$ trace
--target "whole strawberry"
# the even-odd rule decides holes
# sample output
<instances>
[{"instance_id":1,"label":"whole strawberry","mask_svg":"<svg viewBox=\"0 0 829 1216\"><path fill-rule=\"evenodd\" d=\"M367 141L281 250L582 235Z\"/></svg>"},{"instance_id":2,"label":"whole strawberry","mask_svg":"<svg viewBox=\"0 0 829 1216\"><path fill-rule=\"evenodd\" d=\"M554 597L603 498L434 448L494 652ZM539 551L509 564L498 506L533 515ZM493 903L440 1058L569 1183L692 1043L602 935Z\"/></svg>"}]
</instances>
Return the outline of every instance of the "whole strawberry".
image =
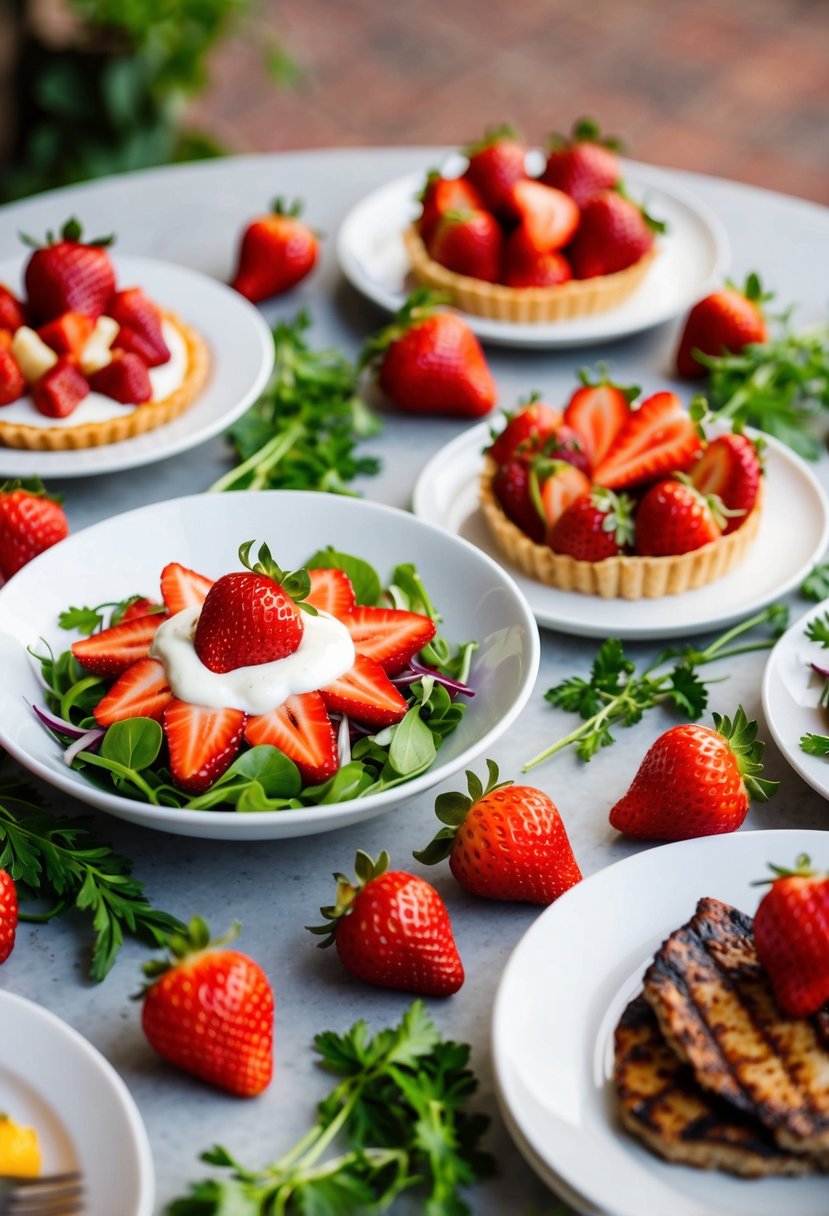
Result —
<instances>
[{"instance_id":1,"label":"whole strawberry","mask_svg":"<svg viewBox=\"0 0 829 1216\"><path fill-rule=\"evenodd\" d=\"M548 533L548 545L557 553L564 554L583 561L599 561L630 551L634 535L633 500L627 495L596 486L590 492L575 500L560 516Z\"/></svg>"},{"instance_id":2,"label":"whole strawberry","mask_svg":"<svg viewBox=\"0 0 829 1216\"><path fill-rule=\"evenodd\" d=\"M616 187L620 181L619 140L603 137L597 123L589 118L581 118L575 122L570 136L554 135L549 138L547 163L540 179L544 183L567 193L580 207L599 192Z\"/></svg>"},{"instance_id":3,"label":"whole strawberry","mask_svg":"<svg viewBox=\"0 0 829 1216\"><path fill-rule=\"evenodd\" d=\"M259 1094L269 1085L273 1071L273 994L266 975L253 960L238 951L226 948L239 931L236 925L224 938L211 942L207 925L199 918L191 919L186 932L168 938L169 958L146 963L142 969L149 982L143 990L142 1027L151 1046L168 1062L208 1083L239 1096L250 1097Z\"/></svg>"},{"instance_id":4,"label":"whole strawberry","mask_svg":"<svg viewBox=\"0 0 829 1216\"><path fill-rule=\"evenodd\" d=\"M433 259L451 271L485 281L494 282L500 278L503 249L503 236L500 226L492 214L483 210L463 210L447 212L437 221L427 242L427 250Z\"/></svg>"},{"instance_id":5,"label":"whole strawberry","mask_svg":"<svg viewBox=\"0 0 829 1216\"><path fill-rule=\"evenodd\" d=\"M725 509L725 524L723 532L727 534L739 528L756 503L762 476L762 440L753 440L743 434L730 433L711 440L699 459L691 468L688 475L693 486L706 497L715 496Z\"/></svg>"},{"instance_id":6,"label":"whole strawberry","mask_svg":"<svg viewBox=\"0 0 829 1216\"><path fill-rule=\"evenodd\" d=\"M82 241L82 227L73 217L65 223L57 240L52 232L47 233L46 246L41 246L30 238L24 237L24 242L35 250L29 259L24 274L28 308L33 323L41 324L68 312L77 312L96 318L104 313L108 302L115 289L115 272L107 251L114 238L109 236L86 242Z\"/></svg>"},{"instance_id":7,"label":"whole strawberry","mask_svg":"<svg viewBox=\"0 0 829 1216\"><path fill-rule=\"evenodd\" d=\"M422 238L427 244L436 225L442 216L449 212L476 210L483 208L483 202L477 190L464 178L445 178L436 170L431 170L427 176L425 185L419 197L422 208L421 214L416 222L418 230Z\"/></svg>"},{"instance_id":8,"label":"whole strawberry","mask_svg":"<svg viewBox=\"0 0 829 1216\"><path fill-rule=\"evenodd\" d=\"M308 275L316 263L319 251L319 241L314 232L298 218L302 210L302 205L298 200L289 205L279 197L273 204L272 213L258 217L251 222L244 231L239 251L237 268L231 282L233 288L252 302L256 303L288 291Z\"/></svg>"},{"instance_id":9,"label":"whole strawberry","mask_svg":"<svg viewBox=\"0 0 829 1216\"><path fill-rule=\"evenodd\" d=\"M742 288L730 282L724 287L700 300L690 311L681 336L676 356L676 364L679 375L689 379L705 375L708 369L697 358L695 352L710 356L719 356L726 352L738 355L747 344L765 342L769 336L761 305L773 297L768 293L764 293L758 275L751 273Z\"/></svg>"},{"instance_id":10,"label":"whole strawberry","mask_svg":"<svg viewBox=\"0 0 829 1216\"><path fill-rule=\"evenodd\" d=\"M468 146L464 151L469 163L463 177L477 190L487 208L496 214L508 212L510 188L518 181L526 177L526 148L514 128L508 125L503 125L487 132L483 139Z\"/></svg>"},{"instance_id":11,"label":"whole strawberry","mask_svg":"<svg viewBox=\"0 0 829 1216\"><path fill-rule=\"evenodd\" d=\"M10 875L4 870L0 870L0 964L4 963L10 956L14 947L16 930L18 921L18 901L15 885Z\"/></svg>"},{"instance_id":12,"label":"whole strawberry","mask_svg":"<svg viewBox=\"0 0 829 1216\"><path fill-rule=\"evenodd\" d=\"M6 580L33 558L68 535L68 522L59 501L47 495L41 482L34 480L7 482L0 486L0 576Z\"/></svg>"},{"instance_id":13,"label":"whole strawberry","mask_svg":"<svg viewBox=\"0 0 829 1216\"><path fill-rule=\"evenodd\" d=\"M648 751L627 793L610 810L610 824L629 837L648 840L673 841L734 831L742 825L751 799L765 802L775 792L779 783L761 779L764 744L756 739L757 723L748 721L743 708L739 707L733 719L714 713L714 728L694 723L675 726L659 737Z\"/></svg>"},{"instance_id":14,"label":"whole strawberry","mask_svg":"<svg viewBox=\"0 0 829 1216\"><path fill-rule=\"evenodd\" d=\"M558 810L550 798L537 788L498 781L498 765L488 759L488 781L485 789L473 772L467 772L469 797L459 793L440 794L434 807L438 818L445 826L425 849L414 853L416 859L427 865L436 864L448 857L451 871L459 884L471 893L495 900L519 901L547 905L580 880L582 876Z\"/></svg>"},{"instance_id":15,"label":"whole strawberry","mask_svg":"<svg viewBox=\"0 0 829 1216\"><path fill-rule=\"evenodd\" d=\"M665 231L665 225L649 216L641 207L616 191L605 190L588 200L582 210L579 227L568 251L569 258L575 279L583 279L615 273L625 269L639 261L653 246L655 232Z\"/></svg>"},{"instance_id":16,"label":"whole strawberry","mask_svg":"<svg viewBox=\"0 0 829 1216\"><path fill-rule=\"evenodd\" d=\"M541 401L534 393L526 403L519 402L519 409L512 411L505 411L506 424L501 432L497 434L493 433L493 441L486 453L499 464L504 462L514 454L519 445L526 444L533 445L545 440L556 431L562 420L561 411Z\"/></svg>"},{"instance_id":17,"label":"whole strawberry","mask_svg":"<svg viewBox=\"0 0 829 1216\"><path fill-rule=\"evenodd\" d=\"M689 483L675 479L658 482L647 491L641 501L636 516L636 553L641 556L669 556L691 552L717 540L722 534L722 517L717 516L716 504L711 503Z\"/></svg>"},{"instance_id":18,"label":"whole strawberry","mask_svg":"<svg viewBox=\"0 0 829 1216\"><path fill-rule=\"evenodd\" d=\"M326 936L320 947L335 945L343 966L358 978L375 985L433 996L448 996L457 991L464 982L464 971L455 943L447 910L437 891L423 879L404 872L388 870L389 856L384 850L375 861L360 849L355 858L355 880L336 872L337 890L335 905L320 909L328 923L310 928L311 933Z\"/></svg>"},{"instance_id":19,"label":"whole strawberry","mask_svg":"<svg viewBox=\"0 0 829 1216\"><path fill-rule=\"evenodd\" d=\"M770 978L777 1003L784 1012L792 1016L801 1017L817 1013L829 1000L829 875L811 868L809 856L803 854L798 857L793 870L770 865L775 875L755 914L753 925L757 953Z\"/></svg>"}]
</instances>

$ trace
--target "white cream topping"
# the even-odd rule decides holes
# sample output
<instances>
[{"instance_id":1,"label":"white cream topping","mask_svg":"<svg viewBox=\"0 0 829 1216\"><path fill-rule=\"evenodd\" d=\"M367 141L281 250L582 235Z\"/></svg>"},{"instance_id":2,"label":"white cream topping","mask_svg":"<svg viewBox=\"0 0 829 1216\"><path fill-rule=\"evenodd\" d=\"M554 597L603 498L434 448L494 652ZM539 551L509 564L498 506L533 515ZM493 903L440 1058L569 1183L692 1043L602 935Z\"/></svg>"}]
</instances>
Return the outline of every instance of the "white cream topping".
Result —
<instances>
[{"instance_id":1,"label":"white cream topping","mask_svg":"<svg viewBox=\"0 0 829 1216\"><path fill-rule=\"evenodd\" d=\"M0 423L6 422L34 427L51 428L69 428L97 422L109 421L135 409L135 405L123 404L96 392L90 392L70 415L64 418L53 418L43 415L37 410L31 397L27 395L8 405L0 407ZM152 389L152 401L157 402L169 397L184 381L188 366L187 346L181 333L171 322L164 320L162 324L162 332L171 355L170 361L160 366L148 370Z\"/></svg>"},{"instance_id":2,"label":"white cream topping","mask_svg":"<svg viewBox=\"0 0 829 1216\"><path fill-rule=\"evenodd\" d=\"M153 639L150 654L163 663L170 687L177 698L194 704L217 708L236 708L252 715L264 714L280 705L290 696L317 690L331 683L351 668L355 658L354 644L345 626L329 614L321 612L315 617L303 613L303 638L297 650L285 658L266 663L241 667L225 673L212 672L198 658L193 643L200 607L183 610L162 622Z\"/></svg>"}]
</instances>

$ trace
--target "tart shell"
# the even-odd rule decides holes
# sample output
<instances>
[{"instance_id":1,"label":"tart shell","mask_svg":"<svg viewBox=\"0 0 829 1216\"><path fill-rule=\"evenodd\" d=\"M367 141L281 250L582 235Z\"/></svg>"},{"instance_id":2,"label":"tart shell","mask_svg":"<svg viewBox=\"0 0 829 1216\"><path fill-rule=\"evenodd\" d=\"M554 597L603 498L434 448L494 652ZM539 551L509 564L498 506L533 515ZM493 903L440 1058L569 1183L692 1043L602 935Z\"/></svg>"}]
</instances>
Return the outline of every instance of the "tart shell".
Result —
<instances>
[{"instance_id":1,"label":"tart shell","mask_svg":"<svg viewBox=\"0 0 829 1216\"><path fill-rule=\"evenodd\" d=\"M743 560L757 535L762 508L762 485L754 506L738 529L692 552L664 557L626 556L611 557L598 562L577 560L567 555L555 553L547 546L536 543L506 517L495 497L492 485L497 465L487 456L480 484L480 502L489 530L502 553L525 574L549 586L603 598L648 599L680 594L698 588L723 576Z\"/></svg>"},{"instance_id":2,"label":"tart shell","mask_svg":"<svg viewBox=\"0 0 829 1216\"><path fill-rule=\"evenodd\" d=\"M580 280L572 280L553 287L514 288L458 274L444 267L429 256L416 228L413 224L404 231L403 240L414 276L422 283L448 294L455 305L468 313L510 323L544 323L585 316L615 308L631 295L643 281L658 252L654 247L632 266L613 274Z\"/></svg>"}]
</instances>

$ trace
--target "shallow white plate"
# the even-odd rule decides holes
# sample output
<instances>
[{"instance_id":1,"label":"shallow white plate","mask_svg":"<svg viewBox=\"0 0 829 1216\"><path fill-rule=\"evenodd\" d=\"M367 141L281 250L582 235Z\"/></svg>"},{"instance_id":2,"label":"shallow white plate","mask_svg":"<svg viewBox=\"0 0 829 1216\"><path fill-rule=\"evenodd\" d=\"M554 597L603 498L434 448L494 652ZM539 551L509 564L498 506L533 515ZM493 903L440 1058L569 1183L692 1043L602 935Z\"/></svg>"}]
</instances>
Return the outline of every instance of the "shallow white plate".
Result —
<instances>
[{"instance_id":1,"label":"shallow white plate","mask_svg":"<svg viewBox=\"0 0 829 1216\"><path fill-rule=\"evenodd\" d=\"M655 639L682 635L723 626L762 608L800 583L829 543L829 502L811 470L791 449L767 436L765 497L758 537L739 567L714 583L682 595L632 602L619 599L608 600L549 587L529 578L509 563L493 541L478 503L478 482L483 450L491 440L488 422L467 430L439 451L424 468L414 489L413 506L416 515L474 543L510 571L527 598L540 625L583 636Z\"/></svg>"},{"instance_id":2,"label":"shallow white plate","mask_svg":"<svg viewBox=\"0 0 829 1216\"><path fill-rule=\"evenodd\" d=\"M621 1012L640 987L642 975L659 943L691 917L699 898L711 895L753 914L763 891L750 884L768 874L767 863L788 864L805 851L821 866L829 862L829 836L819 831L784 830L744 832L662 846L620 861L572 888L537 919L511 955L500 984L493 1013L493 1054L499 1098L519 1147L549 1185L561 1188L580 1211L620 1216L824 1216L827 1210L826 1178L749 1181L665 1163L620 1129L611 1079L613 1032Z\"/></svg>"},{"instance_id":3,"label":"shallow white plate","mask_svg":"<svg viewBox=\"0 0 829 1216\"><path fill-rule=\"evenodd\" d=\"M774 740L781 752L797 773L825 798L829 798L829 758L807 755L800 747L800 739L805 733L829 734L829 715L818 703L826 681L811 670L811 661L829 667L829 651L808 640L805 633L807 622L829 611L829 600L814 606L789 628L771 652L766 664L762 686L762 700L765 717Z\"/></svg>"},{"instance_id":4,"label":"shallow white plate","mask_svg":"<svg viewBox=\"0 0 829 1216\"><path fill-rule=\"evenodd\" d=\"M215 279L175 264L139 257L114 257L118 286L139 286L164 309L177 313L204 336L210 348L211 370L208 383L193 405L171 423L122 442L74 451L40 452L0 447L0 476L58 478L84 477L132 468L170 457L203 442L225 429L251 405L265 386L273 366L274 351L272 334L259 312L246 299ZM19 291L23 263L19 260L0 263L0 281Z\"/></svg>"},{"instance_id":5,"label":"shallow white plate","mask_svg":"<svg viewBox=\"0 0 829 1216\"><path fill-rule=\"evenodd\" d=\"M666 187L664 174L647 166L628 162L624 168L624 181L632 196L645 204L656 218L666 221L670 230L658 240L660 253L642 286L618 308L592 316L544 324L516 324L463 314L473 331L482 339L497 344L528 347L572 347L619 339L676 317L721 280L727 268L729 254L727 237L720 222L704 205L672 187ZM337 254L343 273L360 292L388 311L396 311L416 284L410 274L401 234L420 211L416 198L426 176L425 171L400 177L367 195L350 211L340 227L337 240Z\"/></svg>"},{"instance_id":6,"label":"shallow white plate","mask_svg":"<svg viewBox=\"0 0 829 1216\"><path fill-rule=\"evenodd\" d=\"M472 762L508 729L532 692L539 661L539 636L529 606L509 575L478 549L400 510L352 498L295 491L276 491L190 496L140 508L95 525L64 540L24 567L0 591L0 743L27 768L73 796L138 824L186 835L233 839L259 839L312 834L372 817L422 792ZM160 571L172 559L213 578L239 567L239 543L252 539L268 542L276 560L286 569L295 568L327 544L370 561L384 580L400 562L414 561L443 617L442 632L451 642L479 641L469 681L477 690L459 727L446 739L431 770L401 786L346 803L275 812L191 811L155 807L98 789L63 763L59 747L26 706L42 699L39 677L27 648L44 638L57 654L75 638L57 627L58 613L67 606L117 601L138 592L157 597Z\"/></svg>"},{"instance_id":7,"label":"shallow white plate","mask_svg":"<svg viewBox=\"0 0 829 1216\"><path fill-rule=\"evenodd\" d=\"M152 1216L154 1194L154 1175L148 1140L141 1118L127 1087L106 1059L80 1034L42 1006L0 990L0 1108L18 1122L36 1128L41 1146L43 1175L72 1169L82 1172L85 1192L84 1216Z\"/></svg>"}]
</instances>

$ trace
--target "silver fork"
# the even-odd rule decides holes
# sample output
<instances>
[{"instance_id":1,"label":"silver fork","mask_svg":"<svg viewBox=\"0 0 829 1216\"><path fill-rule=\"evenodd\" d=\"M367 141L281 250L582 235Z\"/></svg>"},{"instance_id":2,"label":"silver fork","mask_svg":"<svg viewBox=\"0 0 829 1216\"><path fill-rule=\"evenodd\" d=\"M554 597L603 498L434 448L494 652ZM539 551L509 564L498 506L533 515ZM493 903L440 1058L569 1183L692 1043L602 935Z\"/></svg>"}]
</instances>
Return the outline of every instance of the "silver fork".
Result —
<instances>
[{"instance_id":1,"label":"silver fork","mask_svg":"<svg viewBox=\"0 0 829 1216\"><path fill-rule=\"evenodd\" d=\"M73 1171L31 1178L0 1176L0 1216L83 1216L83 1189L81 1173Z\"/></svg>"}]
</instances>

